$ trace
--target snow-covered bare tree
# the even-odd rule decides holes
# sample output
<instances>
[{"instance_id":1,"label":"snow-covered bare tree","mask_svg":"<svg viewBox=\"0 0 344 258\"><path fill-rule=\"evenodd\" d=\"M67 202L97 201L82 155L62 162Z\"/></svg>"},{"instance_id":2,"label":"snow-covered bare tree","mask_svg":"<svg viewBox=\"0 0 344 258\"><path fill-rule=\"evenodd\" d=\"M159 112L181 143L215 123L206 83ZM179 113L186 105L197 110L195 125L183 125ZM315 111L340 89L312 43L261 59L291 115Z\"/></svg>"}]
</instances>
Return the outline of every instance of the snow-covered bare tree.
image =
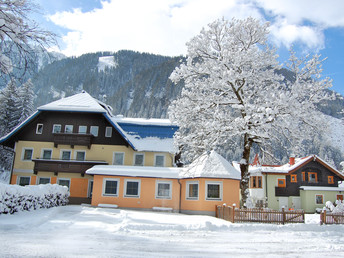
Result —
<instances>
[{"instance_id":1,"label":"snow-covered bare tree","mask_svg":"<svg viewBox=\"0 0 344 258\"><path fill-rule=\"evenodd\" d=\"M33 48L38 46L44 49L50 45L55 43L55 35L52 33L39 28L39 26L28 16L32 13L37 13L39 8L30 0L1 0L0 3L0 75L2 76L11 73L13 69L13 61L12 63L13 54L19 55L19 60L21 60L21 68L25 71L28 66L31 62L33 57Z\"/></svg>"},{"instance_id":2,"label":"snow-covered bare tree","mask_svg":"<svg viewBox=\"0 0 344 258\"><path fill-rule=\"evenodd\" d=\"M31 81L31 79L30 79L20 87L18 92L19 102L19 109L21 113L21 116L19 122L22 122L34 112L34 102L35 94L33 90L33 85Z\"/></svg>"},{"instance_id":3,"label":"snow-covered bare tree","mask_svg":"<svg viewBox=\"0 0 344 258\"><path fill-rule=\"evenodd\" d=\"M319 123L317 119L321 117L316 115L316 103L327 97L323 90L331 86L330 80L320 78L321 62L318 55L301 61L292 52L290 69L295 78L288 81L276 73L281 67L277 60L277 55L267 42L269 31L269 24L260 22L252 17L242 20L235 19L228 21L223 19L217 20L209 25L187 43L188 51L187 60L174 70L170 77L174 84L184 80L185 86L179 98L172 102L169 111L170 119L179 125L179 130L175 137L176 143L188 161L203 152L215 149L220 149L231 143L231 139L241 139L242 157L240 163L242 204L246 201L249 178L248 171L250 154L252 146L256 144L262 148L282 137L288 139L299 140L299 143L315 129L319 129Z\"/></svg>"}]
</instances>

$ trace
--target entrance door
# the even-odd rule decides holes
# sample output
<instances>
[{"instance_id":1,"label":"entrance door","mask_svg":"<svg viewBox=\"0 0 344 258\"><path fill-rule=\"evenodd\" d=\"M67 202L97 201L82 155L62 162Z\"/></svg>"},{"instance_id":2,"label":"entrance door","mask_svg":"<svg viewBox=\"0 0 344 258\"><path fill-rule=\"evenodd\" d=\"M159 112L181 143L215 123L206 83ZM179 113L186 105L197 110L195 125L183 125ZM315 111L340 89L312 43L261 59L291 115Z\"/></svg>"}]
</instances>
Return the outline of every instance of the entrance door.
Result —
<instances>
[{"instance_id":1,"label":"entrance door","mask_svg":"<svg viewBox=\"0 0 344 258\"><path fill-rule=\"evenodd\" d=\"M93 180L91 180L90 182L89 180L88 194L88 198L92 198L93 186Z\"/></svg>"},{"instance_id":2,"label":"entrance door","mask_svg":"<svg viewBox=\"0 0 344 258\"><path fill-rule=\"evenodd\" d=\"M288 197L279 197L279 208L281 211L283 207L285 210L288 210Z\"/></svg>"},{"instance_id":3,"label":"entrance door","mask_svg":"<svg viewBox=\"0 0 344 258\"><path fill-rule=\"evenodd\" d=\"M299 197L293 197L292 200L292 208L296 210L299 209L301 209L301 198Z\"/></svg>"}]
</instances>

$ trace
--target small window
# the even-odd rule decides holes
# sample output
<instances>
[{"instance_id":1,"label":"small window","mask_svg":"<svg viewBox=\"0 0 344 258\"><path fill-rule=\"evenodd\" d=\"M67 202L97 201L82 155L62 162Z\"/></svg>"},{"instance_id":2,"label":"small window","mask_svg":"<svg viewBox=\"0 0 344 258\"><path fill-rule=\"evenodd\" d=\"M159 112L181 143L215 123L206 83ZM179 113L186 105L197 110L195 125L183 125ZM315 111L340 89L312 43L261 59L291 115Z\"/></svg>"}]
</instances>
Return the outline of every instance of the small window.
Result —
<instances>
[{"instance_id":1,"label":"small window","mask_svg":"<svg viewBox=\"0 0 344 258\"><path fill-rule=\"evenodd\" d=\"M84 161L85 159L86 152L84 151L76 151L75 155L75 159L78 161Z\"/></svg>"},{"instance_id":2,"label":"small window","mask_svg":"<svg viewBox=\"0 0 344 258\"><path fill-rule=\"evenodd\" d=\"M59 124L54 124L53 127L53 133L61 133L61 125Z\"/></svg>"},{"instance_id":3,"label":"small window","mask_svg":"<svg viewBox=\"0 0 344 258\"><path fill-rule=\"evenodd\" d=\"M286 185L286 180L284 179L278 179L278 187L284 187L285 189Z\"/></svg>"},{"instance_id":4,"label":"small window","mask_svg":"<svg viewBox=\"0 0 344 258\"><path fill-rule=\"evenodd\" d=\"M61 151L61 159L64 160L70 160L71 158L71 151L69 150L65 150Z\"/></svg>"},{"instance_id":5,"label":"small window","mask_svg":"<svg viewBox=\"0 0 344 258\"><path fill-rule=\"evenodd\" d=\"M97 126L91 126L90 128L90 132L94 137L98 137L98 135L99 127Z\"/></svg>"},{"instance_id":6,"label":"small window","mask_svg":"<svg viewBox=\"0 0 344 258\"><path fill-rule=\"evenodd\" d=\"M139 197L140 193L140 180L126 180L125 183L125 192L124 190L125 195L123 196L128 197Z\"/></svg>"},{"instance_id":7,"label":"small window","mask_svg":"<svg viewBox=\"0 0 344 258\"><path fill-rule=\"evenodd\" d=\"M50 178L46 178L40 177L38 183L39 184L50 184Z\"/></svg>"},{"instance_id":8,"label":"small window","mask_svg":"<svg viewBox=\"0 0 344 258\"><path fill-rule=\"evenodd\" d=\"M308 172L308 182L311 183L315 183L319 182L317 180L317 173L313 172Z\"/></svg>"},{"instance_id":9,"label":"small window","mask_svg":"<svg viewBox=\"0 0 344 258\"><path fill-rule=\"evenodd\" d=\"M124 165L124 153L122 152L115 152L114 154L113 165Z\"/></svg>"},{"instance_id":10,"label":"small window","mask_svg":"<svg viewBox=\"0 0 344 258\"><path fill-rule=\"evenodd\" d=\"M112 127L106 127L105 133L105 137L112 137Z\"/></svg>"},{"instance_id":11,"label":"small window","mask_svg":"<svg viewBox=\"0 0 344 258\"><path fill-rule=\"evenodd\" d=\"M315 199L316 204L323 204L323 195L317 195L316 194Z\"/></svg>"},{"instance_id":12,"label":"small window","mask_svg":"<svg viewBox=\"0 0 344 258\"><path fill-rule=\"evenodd\" d=\"M103 195L119 196L118 195L118 191L119 181L118 179L104 179L103 183L104 185L103 191Z\"/></svg>"},{"instance_id":13,"label":"small window","mask_svg":"<svg viewBox=\"0 0 344 258\"><path fill-rule=\"evenodd\" d=\"M137 166L143 166L144 164L144 154L138 154L138 153L134 155L134 165Z\"/></svg>"},{"instance_id":14,"label":"small window","mask_svg":"<svg viewBox=\"0 0 344 258\"><path fill-rule=\"evenodd\" d=\"M250 177L251 183L251 188L262 188L262 176L252 176Z\"/></svg>"},{"instance_id":15,"label":"small window","mask_svg":"<svg viewBox=\"0 0 344 258\"><path fill-rule=\"evenodd\" d=\"M48 149L44 149L42 152L42 159L46 159L48 160L52 158L52 150Z\"/></svg>"},{"instance_id":16,"label":"small window","mask_svg":"<svg viewBox=\"0 0 344 258\"><path fill-rule=\"evenodd\" d=\"M165 165L165 155L155 155L155 161L154 166L159 167L164 167Z\"/></svg>"},{"instance_id":17,"label":"small window","mask_svg":"<svg viewBox=\"0 0 344 258\"><path fill-rule=\"evenodd\" d=\"M199 184L198 182L187 182L186 185L186 199L193 200L198 200Z\"/></svg>"},{"instance_id":18,"label":"small window","mask_svg":"<svg viewBox=\"0 0 344 258\"><path fill-rule=\"evenodd\" d=\"M297 175L295 174L296 175L292 175L290 176L291 182L295 183L296 181L297 183Z\"/></svg>"},{"instance_id":19,"label":"small window","mask_svg":"<svg viewBox=\"0 0 344 258\"><path fill-rule=\"evenodd\" d=\"M24 149L23 151L23 155L22 160L27 161L31 161L32 159L33 153L33 149L29 148L31 149Z\"/></svg>"},{"instance_id":20,"label":"small window","mask_svg":"<svg viewBox=\"0 0 344 258\"><path fill-rule=\"evenodd\" d=\"M334 184L334 177L332 176L328 176L328 184Z\"/></svg>"},{"instance_id":21,"label":"small window","mask_svg":"<svg viewBox=\"0 0 344 258\"><path fill-rule=\"evenodd\" d=\"M222 183L220 182L206 182L206 199L209 200L221 200L222 198Z\"/></svg>"},{"instance_id":22,"label":"small window","mask_svg":"<svg viewBox=\"0 0 344 258\"><path fill-rule=\"evenodd\" d=\"M171 199L172 197L171 190L172 192L172 182L162 181L157 181L156 186L156 198L165 199Z\"/></svg>"},{"instance_id":23,"label":"small window","mask_svg":"<svg viewBox=\"0 0 344 258\"><path fill-rule=\"evenodd\" d=\"M36 134L42 134L43 132L43 124L37 124L36 130Z\"/></svg>"},{"instance_id":24,"label":"small window","mask_svg":"<svg viewBox=\"0 0 344 258\"><path fill-rule=\"evenodd\" d=\"M73 125L65 125L65 133L73 133Z\"/></svg>"},{"instance_id":25,"label":"small window","mask_svg":"<svg viewBox=\"0 0 344 258\"><path fill-rule=\"evenodd\" d=\"M19 182L17 183L21 186L23 186L30 185L30 181L31 177L27 177L24 176L20 177L19 178Z\"/></svg>"},{"instance_id":26,"label":"small window","mask_svg":"<svg viewBox=\"0 0 344 258\"><path fill-rule=\"evenodd\" d=\"M79 129L78 133L81 134L86 134L87 132L87 126L80 125L79 128Z\"/></svg>"},{"instance_id":27,"label":"small window","mask_svg":"<svg viewBox=\"0 0 344 258\"><path fill-rule=\"evenodd\" d=\"M70 188L70 179L58 179L58 184L64 186L68 186L66 187Z\"/></svg>"}]
</instances>

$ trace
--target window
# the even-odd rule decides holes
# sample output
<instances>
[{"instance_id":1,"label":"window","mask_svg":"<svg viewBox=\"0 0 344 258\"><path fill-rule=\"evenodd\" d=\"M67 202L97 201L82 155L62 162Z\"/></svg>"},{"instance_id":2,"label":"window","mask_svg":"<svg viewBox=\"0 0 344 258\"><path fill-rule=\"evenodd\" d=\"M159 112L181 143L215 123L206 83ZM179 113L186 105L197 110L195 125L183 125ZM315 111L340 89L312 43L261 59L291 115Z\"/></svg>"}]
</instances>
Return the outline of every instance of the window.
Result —
<instances>
[{"instance_id":1,"label":"window","mask_svg":"<svg viewBox=\"0 0 344 258\"><path fill-rule=\"evenodd\" d=\"M119 196L118 195L119 179L112 179L104 178L103 183L103 195Z\"/></svg>"},{"instance_id":2,"label":"window","mask_svg":"<svg viewBox=\"0 0 344 258\"><path fill-rule=\"evenodd\" d=\"M18 185L19 184L21 186L23 186L30 185L30 181L31 177L29 177L21 176L23 177L19 177Z\"/></svg>"},{"instance_id":3,"label":"window","mask_svg":"<svg viewBox=\"0 0 344 258\"><path fill-rule=\"evenodd\" d=\"M315 183L319 182L317 180L317 173L313 172L308 172L308 182L311 183Z\"/></svg>"},{"instance_id":4,"label":"window","mask_svg":"<svg viewBox=\"0 0 344 258\"><path fill-rule=\"evenodd\" d=\"M166 181L156 181L156 198L167 199L171 199L172 197L172 182Z\"/></svg>"},{"instance_id":5,"label":"window","mask_svg":"<svg viewBox=\"0 0 344 258\"><path fill-rule=\"evenodd\" d=\"M42 134L43 130L43 124L37 124L36 130L36 134Z\"/></svg>"},{"instance_id":6,"label":"window","mask_svg":"<svg viewBox=\"0 0 344 258\"><path fill-rule=\"evenodd\" d=\"M95 137L99 136L98 135L99 127L97 126L91 126L90 129L90 133Z\"/></svg>"},{"instance_id":7,"label":"window","mask_svg":"<svg viewBox=\"0 0 344 258\"><path fill-rule=\"evenodd\" d=\"M206 182L206 199L209 200L222 200L222 183L220 182Z\"/></svg>"},{"instance_id":8,"label":"window","mask_svg":"<svg viewBox=\"0 0 344 258\"><path fill-rule=\"evenodd\" d=\"M137 152L134 156L134 165L137 166L143 166L144 164L144 154L137 154Z\"/></svg>"},{"instance_id":9,"label":"window","mask_svg":"<svg viewBox=\"0 0 344 258\"><path fill-rule=\"evenodd\" d=\"M343 195L342 194L338 194L336 197L337 200L343 201Z\"/></svg>"},{"instance_id":10,"label":"window","mask_svg":"<svg viewBox=\"0 0 344 258\"><path fill-rule=\"evenodd\" d=\"M193 181L191 182L187 182L186 185L186 199L193 200L198 200L199 184L198 182Z\"/></svg>"},{"instance_id":11,"label":"window","mask_svg":"<svg viewBox=\"0 0 344 258\"><path fill-rule=\"evenodd\" d=\"M51 159L52 157L52 150L48 149L43 149L42 152L42 159Z\"/></svg>"},{"instance_id":12,"label":"window","mask_svg":"<svg viewBox=\"0 0 344 258\"><path fill-rule=\"evenodd\" d=\"M61 125L59 124L54 124L53 127L53 133L61 133Z\"/></svg>"},{"instance_id":13,"label":"window","mask_svg":"<svg viewBox=\"0 0 344 258\"><path fill-rule=\"evenodd\" d=\"M122 152L115 152L114 155L113 161L113 165L124 165L124 153Z\"/></svg>"},{"instance_id":14,"label":"window","mask_svg":"<svg viewBox=\"0 0 344 258\"><path fill-rule=\"evenodd\" d=\"M112 127L106 127L105 133L105 137L112 137Z\"/></svg>"},{"instance_id":15,"label":"window","mask_svg":"<svg viewBox=\"0 0 344 258\"><path fill-rule=\"evenodd\" d=\"M286 187L286 180L284 179L277 179L278 183L278 187Z\"/></svg>"},{"instance_id":16,"label":"window","mask_svg":"<svg viewBox=\"0 0 344 258\"><path fill-rule=\"evenodd\" d=\"M38 184L50 184L50 178L46 178L40 177L38 181Z\"/></svg>"},{"instance_id":17,"label":"window","mask_svg":"<svg viewBox=\"0 0 344 258\"><path fill-rule=\"evenodd\" d=\"M319 195L321 194L315 196L315 200L316 204L323 204L323 195Z\"/></svg>"},{"instance_id":18,"label":"window","mask_svg":"<svg viewBox=\"0 0 344 258\"><path fill-rule=\"evenodd\" d=\"M127 197L139 197L140 193L140 180L125 180L125 185L124 196Z\"/></svg>"},{"instance_id":19,"label":"window","mask_svg":"<svg viewBox=\"0 0 344 258\"><path fill-rule=\"evenodd\" d=\"M75 159L78 161L84 161L85 159L86 152L84 151L76 151L75 155Z\"/></svg>"},{"instance_id":20,"label":"window","mask_svg":"<svg viewBox=\"0 0 344 258\"><path fill-rule=\"evenodd\" d=\"M79 128L79 129L78 133L81 134L86 134L87 132L87 126L80 125Z\"/></svg>"},{"instance_id":21,"label":"window","mask_svg":"<svg viewBox=\"0 0 344 258\"><path fill-rule=\"evenodd\" d=\"M25 148L23 149L23 153L22 160L25 161L31 161L32 159L33 153L33 149L31 148Z\"/></svg>"},{"instance_id":22,"label":"window","mask_svg":"<svg viewBox=\"0 0 344 258\"><path fill-rule=\"evenodd\" d=\"M61 153L61 159L64 160L70 160L71 156L71 151L69 150L62 150Z\"/></svg>"},{"instance_id":23,"label":"window","mask_svg":"<svg viewBox=\"0 0 344 258\"><path fill-rule=\"evenodd\" d=\"M58 184L64 186L68 186L66 187L70 188L70 179L58 179Z\"/></svg>"},{"instance_id":24,"label":"window","mask_svg":"<svg viewBox=\"0 0 344 258\"><path fill-rule=\"evenodd\" d=\"M65 125L65 133L73 133L73 125Z\"/></svg>"},{"instance_id":25,"label":"window","mask_svg":"<svg viewBox=\"0 0 344 258\"><path fill-rule=\"evenodd\" d=\"M328 184L334 184L334 177L332 176L328 176Z\"/></svg>"},{"instance_id":26,"label":"window","mask_svg":"<svg viewBox=\"0 0 344 258\"><path fill-rule=\"evenodd\" d=\"M296 181L297 183L297 175L296 174L294 175L290 175L290 178L291 182L295 183Z\"/></svg>"},{"instance_id":27,"label":"window","mask_svg":"<svg viewBox=\"0 0 344 258\"><path fill-rule=\"evenodd\" d=\"M251 183L251 188L262 188L262 176L252 176L250 177Z\"/></svg>"},{"instance_id":28,"label":"window","mask_svg":"<svg viewBox=\"0 0 344 258\"><path fill-rule=\"evenodd\" d=\"M159 167L164 167L165 165L165 155L155 155L155 159L154 166Z\"/></svg>"},{"instance_id":29,"label":"window","mask_svg":"<svg viewBox=\"0 0 344 258\"><path fill-rule=\"evenodd\" d=\"M305 172L302 172L302 181L306 181L306 179Z\"/></svg>"}]
</instances>

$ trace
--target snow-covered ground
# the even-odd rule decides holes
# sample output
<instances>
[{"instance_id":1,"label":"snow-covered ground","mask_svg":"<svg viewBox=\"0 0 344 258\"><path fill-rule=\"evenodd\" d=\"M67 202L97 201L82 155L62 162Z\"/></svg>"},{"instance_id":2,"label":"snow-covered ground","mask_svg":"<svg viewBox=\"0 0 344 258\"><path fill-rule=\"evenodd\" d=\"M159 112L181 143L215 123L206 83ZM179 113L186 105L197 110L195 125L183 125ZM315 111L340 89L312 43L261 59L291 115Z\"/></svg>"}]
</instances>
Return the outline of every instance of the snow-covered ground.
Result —
<instances>
[{"instance_id":1,"label":"snow-covered ground","mask_svg":"<svg viewBox=\"0 0 344 258\"><path fill-rule=\"evenodd\" d=\"M223 220L205 216L197 216L155 212L146 212L79 206L65 206L19 213L11 215L0 215L0 257L165 257L274 257L279 256L296 257L344 257L344 225L319 225L319 215L306 215L307 224L273 225L259 224L232 224Z\"/></svg>"}]
</instances>

